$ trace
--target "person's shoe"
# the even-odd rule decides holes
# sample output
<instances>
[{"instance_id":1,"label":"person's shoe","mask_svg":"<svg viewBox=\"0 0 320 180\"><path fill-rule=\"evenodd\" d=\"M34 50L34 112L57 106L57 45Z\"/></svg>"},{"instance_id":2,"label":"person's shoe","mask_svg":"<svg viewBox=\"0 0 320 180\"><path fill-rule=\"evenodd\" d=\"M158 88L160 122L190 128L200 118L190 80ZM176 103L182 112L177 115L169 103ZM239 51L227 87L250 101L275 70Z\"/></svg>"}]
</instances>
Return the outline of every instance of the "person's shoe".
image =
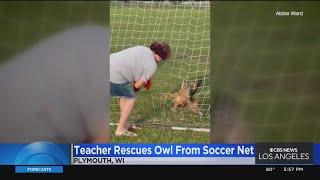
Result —
<instances>
[{"instance_id":1,"label":"person's shoe","mask_svg":"<svg viewBox=\"0 0 320 180\"><path fill-rule=\"evenodd\" d=\"M119 137L121 136L136 137L137 137L137 134L129 131L127 130L122 131L124 132L117 133L116 131L115 135Z\"/></svg>"}]
</instances>

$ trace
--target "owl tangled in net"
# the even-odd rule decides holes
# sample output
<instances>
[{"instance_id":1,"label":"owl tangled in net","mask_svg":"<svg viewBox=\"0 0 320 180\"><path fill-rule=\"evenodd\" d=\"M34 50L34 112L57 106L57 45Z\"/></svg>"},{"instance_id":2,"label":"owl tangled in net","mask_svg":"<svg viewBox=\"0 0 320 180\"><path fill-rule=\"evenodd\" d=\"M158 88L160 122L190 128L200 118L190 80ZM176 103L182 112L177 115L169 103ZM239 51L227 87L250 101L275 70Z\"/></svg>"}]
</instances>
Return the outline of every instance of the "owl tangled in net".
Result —
<instances>
[{"instance_id":1,"label":"owl tangled in net","mask_svg":"<svg viewBox=\"0 0 320 180\"><path fill-rule=\"evenodd\" d=\"M172 110L175 111L179 107L185 107L189 110L201 116L203 115L200 111L199 99L198 97L194 97L195 94L201 85L202 84L202 80L198 80L196 81L192 81L186 82L188 81L183 81L180 88L177 92L171 93L165 93L161 94L166 98L164 99L170 99L173 101L173 105Z\"/></svg>"}]
</instances>

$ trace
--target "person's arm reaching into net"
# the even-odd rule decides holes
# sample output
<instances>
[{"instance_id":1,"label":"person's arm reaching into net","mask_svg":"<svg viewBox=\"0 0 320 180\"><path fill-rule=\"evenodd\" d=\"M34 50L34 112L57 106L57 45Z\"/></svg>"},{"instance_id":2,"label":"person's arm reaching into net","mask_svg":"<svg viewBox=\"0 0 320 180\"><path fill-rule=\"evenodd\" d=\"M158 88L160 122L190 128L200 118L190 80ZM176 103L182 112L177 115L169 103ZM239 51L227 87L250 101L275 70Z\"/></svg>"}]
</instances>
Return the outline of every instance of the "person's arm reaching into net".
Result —
<instances>
[{"instance_id":1,"label":"person's arm reaching into net","mask_svg":"<svg viewBox=\"0 0 320 180\"><path fill-rule=\"evenodd\" d=\"M145 82L143 78L140 78L139 80L133 83L133 88L135 92L139 91L141 87L143 87L145 84Z\"/></svg>"},{"instance_id":2,"label":"person's arm reaching into net","mask_svg":"<svg viewBox=\"0 0 320 180\"><path fill-rule=\"evenodd\" d=\"M140 78L140 80L137 80L139 81L133 83L133 88L135 92L136 92L140 90L140 88L145 87L148 91L151 87L151 79L147 80L147 82L144 81L144 78Z\"/></svg>"}]
</instances>

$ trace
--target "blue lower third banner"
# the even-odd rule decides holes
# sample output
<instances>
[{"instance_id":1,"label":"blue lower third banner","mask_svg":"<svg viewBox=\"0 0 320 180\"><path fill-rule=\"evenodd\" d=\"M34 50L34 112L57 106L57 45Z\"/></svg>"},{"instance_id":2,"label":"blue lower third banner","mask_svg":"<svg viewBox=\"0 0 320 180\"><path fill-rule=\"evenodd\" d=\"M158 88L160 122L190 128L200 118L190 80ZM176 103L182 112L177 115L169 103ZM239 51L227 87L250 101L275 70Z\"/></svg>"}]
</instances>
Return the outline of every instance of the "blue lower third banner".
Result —
<instances>
[{"instance_id":1,"label":"blue lower third banner","mask_svg":"<svg viewBox=\"0 0 320 180\"><path fill-rule=\"evenodd\" d=\"M46 173L55 172L59 172L59 166L68 165L161 165L243 165L266 164L299 164L320 165L320 144L304 143L268 143L246 144L56 144L48 142L36 142L28 144L0 144L0 165L16 165L16 172L23 172ZM45 166L43 167L35 167L37 166Z\"/></svg>"},{"instance_id":2,"label":"blue lower third banner","mask_svg":"<svg viewBox=\"0 0 320 180\"><path fill-rule=\"evenodd\" d=\"M313 147L313 164L318 165L320 165L320 144L314 144Z\"/></svg>"},{"instance_id":3,"label":"blue lower third banner","mask_svg":"<svg viewBox=\"0 0 320 180\"><path fill-rule=\"evenodd\" d=\"M34 142L29 144L0 144L0 165L69 165L71 158L71 144L56 144L49 142Z\"/></svg>"},{"instance_id":4,"label":"blue lower third banner","mask_svg":"<svg viewBox=\"0 0 320 180\"><path fill-rule=\"evenodd\" d=\"M255 164L255 144L73 144L73 153L72 164L77 165L126 165L130 164L135 165L159 165L163 164L168 165L188 165L186 164L195 165L217 165L221 164L232 165L238 164L249 165Z\"/></svg>"},{"instance_id":5,"label":"blue lower third banner","mask_svg":"<svg viewBox=\"0 0 320 180\"><path fill-rule=\"evenodd\" d=\"M15 169L15 173L63 173L63 166L16 166Z\"/></svg>"}]
</instances>

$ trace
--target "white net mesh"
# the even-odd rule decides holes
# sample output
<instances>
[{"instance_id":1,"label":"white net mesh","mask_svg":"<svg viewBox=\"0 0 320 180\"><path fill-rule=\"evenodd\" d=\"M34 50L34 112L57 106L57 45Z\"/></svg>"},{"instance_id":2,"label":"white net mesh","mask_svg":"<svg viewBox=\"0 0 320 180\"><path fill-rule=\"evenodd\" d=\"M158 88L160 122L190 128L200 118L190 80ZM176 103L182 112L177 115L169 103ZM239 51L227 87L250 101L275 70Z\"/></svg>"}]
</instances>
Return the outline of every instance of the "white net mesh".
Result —
<instances>
[{"instance_id":1,"label":"white net mesh","mask_svg":"<svg viewBox=\"0 0 320 180\"><path fill-rule=\"evenodd\" d=\"M140 45L149 46L153 41L165 42L170 45L172 52L171 58L159 67L153 78L152 90L139 92L135 109L131 117L131 121L138 123L160 123L166 125L175 125L179 124L185 126L200 127L209 127L210 93L209 85L210 63L210 1L203 1L171 2L173 1L150 2L134 1L124 2L112 1L110 5L111 50L111 53L119 51L133 46ZM202 84L196 94L200 101L200 110L203 115L201 116L182 108L175 112L171 112L172 102L161 97L160 93L172 93L179 89L183 80L189 81L202 80ZM111 98L111 120L115 123L118 119L119 109L117 99Z\"/></svg>"}]
</instances>

